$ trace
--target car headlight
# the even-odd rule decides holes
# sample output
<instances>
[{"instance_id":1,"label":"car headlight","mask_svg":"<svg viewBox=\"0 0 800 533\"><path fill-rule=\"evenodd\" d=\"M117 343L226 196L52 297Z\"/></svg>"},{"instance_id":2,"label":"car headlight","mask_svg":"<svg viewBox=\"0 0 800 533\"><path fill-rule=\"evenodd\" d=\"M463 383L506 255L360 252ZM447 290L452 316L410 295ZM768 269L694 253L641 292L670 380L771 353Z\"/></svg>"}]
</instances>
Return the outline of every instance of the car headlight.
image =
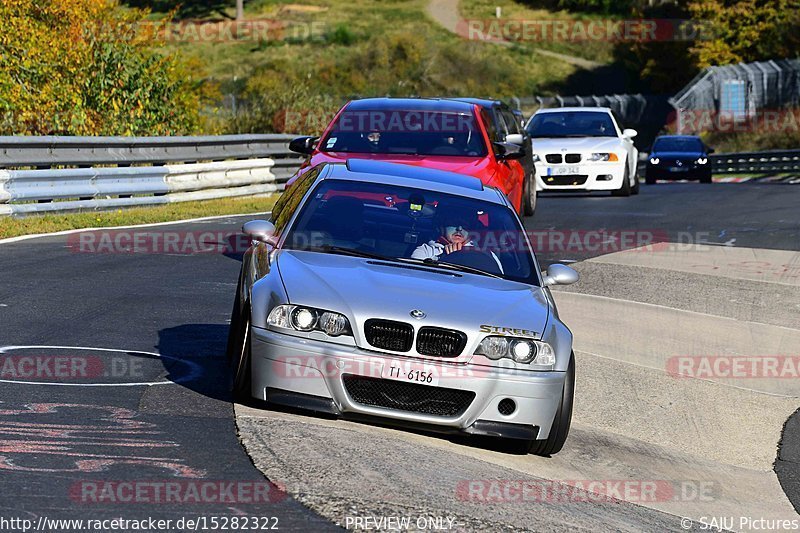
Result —
<instances>
[{"instance_id":1,"label":"car headlight","mask_svg":"<svg viewBox=\"0 0 800 533\"><path fill-rule=\"evenodd\" d=\"M540 162L541 160L540 156L539 155L534 153L532 158L534 163Z\"/></svg>"},{"instance_id":2,"label":"car headlight","mask_svg":"<svg viewBox=\"0 0 800 533\"><path fill-rule=\"evenodd\" d=\"M651 157L650 159L650 163L654 165L658 165L660 163L660 159L657 157Z\"/></svg>"},{"instance_id":3,"label":"car headlight","mask_svg":"<svg viewBox=\"0 0 800 533\"><path fill-rule=\"evenodd\" d=\"M531 339L499 336L487 336L481 342L475 352L476 355L482 355L493 360L508 358L520 364L531 364L543 366L551 366L555 364L555 354L551 345L545 342Z\"/></svg>"},{"instance_id":4,"label":"car headlight","mask_svg":"<svg viewBox=\"0 0 800 533\"><path fill-rule=\"evenodd\" d=\"M291 329L304 332L319 331L333 337L341 335L353 335L348 319L342 314L330 311L326 311L308 307L291 305L278 305L268 314L267 325L287 329Z\"/></svg>"},{"instance_id":5,"label":"car headlight","mask_svg":"<svg viewBox=\"0 0 800 533\"><path fill-rule=\"evenodd\" d=\"M708 158L706 157L701 157L697 159L696 163L702 165L704 165L708 163Z\"/></svg>"},{"instance_id":6,"label":"car headlight","mask_svg":"<svg viewBox=\"0 0 800 533\"><path fill-rule=\"evenodd\" d=\"M589 161L600 161L615 162L619 160L617 155L614 153L592 153L588 158Z\"/></svg>"}]
</instances>

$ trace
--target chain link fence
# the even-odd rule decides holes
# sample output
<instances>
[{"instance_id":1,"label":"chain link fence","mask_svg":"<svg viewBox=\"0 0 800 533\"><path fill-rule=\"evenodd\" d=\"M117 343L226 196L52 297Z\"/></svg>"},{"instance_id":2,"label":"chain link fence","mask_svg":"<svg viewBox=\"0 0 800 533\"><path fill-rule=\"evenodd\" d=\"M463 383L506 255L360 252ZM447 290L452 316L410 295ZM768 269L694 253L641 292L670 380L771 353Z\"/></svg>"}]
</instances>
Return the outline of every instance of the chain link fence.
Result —
<instances>
[{"instance_id":1,"label":"chain link fence","mask_svg":"<svg viewBox=\"0 0 800 533\"><path fill-rule=\"evenodd\" d=\"M720 128L720 122L739 124L769 120L767 113L800 105L800 58L732 65L709 67L698 75L683 89L669 101L677 112L677 133L697 133Z\"/></svg>"}]
</instances>

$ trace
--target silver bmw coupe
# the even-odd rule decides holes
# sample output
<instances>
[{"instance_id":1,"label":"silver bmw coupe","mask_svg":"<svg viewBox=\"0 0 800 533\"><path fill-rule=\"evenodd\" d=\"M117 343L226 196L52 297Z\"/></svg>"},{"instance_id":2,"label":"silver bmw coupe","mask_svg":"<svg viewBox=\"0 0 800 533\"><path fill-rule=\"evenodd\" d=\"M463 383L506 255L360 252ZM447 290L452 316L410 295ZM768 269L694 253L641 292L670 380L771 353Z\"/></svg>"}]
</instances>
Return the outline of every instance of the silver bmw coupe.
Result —
<instances>
[{"instance_id":1,"label":"silver bmw coupe","mask_svg":"<svg viewBox=\"0 0 800 533\"><path fill-rule=\"evenodd\" d=\"M555 264L542 274L523 226L504 194L472 177L407 165L352 159L344 163L322 164L305 173L276 203L270 221L252 220L242 227L253 243L244 255L230 326L227 354L234 369L234 391L238 396L340 416L419 429L506 438L526 451L546 456L560 451L568 435L572 412L575 372L571 332L559 318L548 285L575 283L579 275L567 266Z\"/></svg>"}]
</instances>

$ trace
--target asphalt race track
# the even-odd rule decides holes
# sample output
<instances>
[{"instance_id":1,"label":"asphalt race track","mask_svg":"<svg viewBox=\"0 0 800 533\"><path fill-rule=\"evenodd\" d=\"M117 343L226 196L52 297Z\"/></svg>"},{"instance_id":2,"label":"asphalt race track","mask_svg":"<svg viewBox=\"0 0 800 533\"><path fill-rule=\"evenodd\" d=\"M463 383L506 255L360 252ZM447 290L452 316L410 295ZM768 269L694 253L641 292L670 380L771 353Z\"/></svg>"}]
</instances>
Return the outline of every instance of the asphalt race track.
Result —
<instances>
[{"instance_id":1,"label":"asphalt race track","mask_svg":"<svg viewBox=\"0 0 800 533\"><path fill-rule=\"evenodd\" d=\"M727 530L757 530L753 520L797 519L800 506L800 419L789 419L800 406L800 378L785 370L779 378L754 371L725 376L713 361L741 357L800 357L800 188L786 184L676 184L644 187L639 196L552 195L540 197L536 216L526 221L543 268L557 260L572 261L583 277L577 285L554 290L560 313L576 335L577 381L573 427L563 452L551 458L518 455L493 442L444 437L270 409L257 403L232 406L224 350L241 248L234 234L247 216L112 232L99 231L0 243L0 388L1 516L48 519L274 517L283 531L365 527L365 517L406 517L414 527L462 530L700 531L712 517L735 517L735 523L719 522ZM501 489L519 486L579 487L566 498L519 498ZM188 492L203 483L234 484L241 492L221 503L213 491L190 499ZM131 232L173 236L180 244L148 241L143 253L125 252ZM617 481L633 488L619 500L591 497ZM153 487L171 482L179 487L166 504ZM263 474L276 484L263 494ZM488 496L498 482L500 498ZM658 490L645 496L641 489L654 486ZM199 240L215 249L203 253ZM130 485L142 489L130 499ZM696 373L677 376L676 368Z\"/></svg>"}]
</instances>

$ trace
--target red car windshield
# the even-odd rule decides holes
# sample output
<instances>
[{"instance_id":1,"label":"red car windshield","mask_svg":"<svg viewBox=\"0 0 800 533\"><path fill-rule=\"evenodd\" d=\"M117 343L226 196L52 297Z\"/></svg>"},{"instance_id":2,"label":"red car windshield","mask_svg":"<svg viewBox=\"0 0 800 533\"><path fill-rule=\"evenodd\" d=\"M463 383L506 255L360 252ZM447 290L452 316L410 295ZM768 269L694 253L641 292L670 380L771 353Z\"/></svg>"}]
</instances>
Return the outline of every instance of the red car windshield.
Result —
<instances>
[{"instance_id":1,"label":"red car windshield","mask_svg":"<svg viewBox=\"0 0 800 533\"><path fill-rule=\"evenodd\" d=\"M474 115L467 113L393 110L367 110L349 111L345 110L339 117L328 134L319 144L319 149L324 152L334 152L403 155L449 156L460 157L483 157L488 154L482 133Z\"/></svg>"}]
</instances>

